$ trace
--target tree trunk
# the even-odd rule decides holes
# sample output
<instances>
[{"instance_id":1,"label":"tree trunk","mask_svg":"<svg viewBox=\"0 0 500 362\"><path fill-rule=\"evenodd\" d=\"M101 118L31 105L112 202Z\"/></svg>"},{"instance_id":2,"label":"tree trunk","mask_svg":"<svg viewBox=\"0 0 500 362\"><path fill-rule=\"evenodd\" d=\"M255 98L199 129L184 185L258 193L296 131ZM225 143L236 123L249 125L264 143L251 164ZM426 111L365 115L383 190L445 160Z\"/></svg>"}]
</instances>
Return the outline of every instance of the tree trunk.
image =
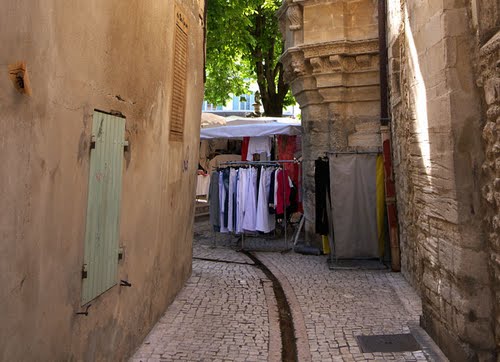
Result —
<instances>
[{"instance_id":1,"label":"tree trunk","mask_svg":"<svg viewBox=\"0 0 500 362\"><path fill-rule=\"evenodd\" d=\"M282 102L279 101L278 97L268 97L268 101L264 104L263 105L265 113L266 116L275 117L281 117L283 114L283 106Z\"/></svg>"},{"instance_id":2,"label":"tree trunk","mask_svg":"<svg viewBox=\"0 0 500 362\"><path fill-rule=\"evenodd\" d=\"M273 117L281 117L283 114L283 104L289 89L288 85L284 83L283 71L283 67L280 63L276 64L275 52L276 40L270 39L270 45L268 49L262 49L258 44L255 48L251 48L251 52L254 58L254 68L261 97L265 115ZM263 36L263 29L265 22L265 17L260 8L255 20L255 27L251 33L258 39Z\"/></svg>"},{"instance_id":3,"label":"tree trunk","mask_svg":"<svg viewBox=\"0 0 500 362\"><path fill-rule=\"evenodd\" d=\"M266 79L265 75L261 79L263 78L267 81L263 82L258 82L261 95L262 99L263 106L266 116L277 117L281 117L283 114L283 106L285 98L289 90L289 86L284 83L283 76L283 71L282 66L278 66L279 76L277 80L273 71L272 73L272 79Z\"/></svg>"}]
</instances>

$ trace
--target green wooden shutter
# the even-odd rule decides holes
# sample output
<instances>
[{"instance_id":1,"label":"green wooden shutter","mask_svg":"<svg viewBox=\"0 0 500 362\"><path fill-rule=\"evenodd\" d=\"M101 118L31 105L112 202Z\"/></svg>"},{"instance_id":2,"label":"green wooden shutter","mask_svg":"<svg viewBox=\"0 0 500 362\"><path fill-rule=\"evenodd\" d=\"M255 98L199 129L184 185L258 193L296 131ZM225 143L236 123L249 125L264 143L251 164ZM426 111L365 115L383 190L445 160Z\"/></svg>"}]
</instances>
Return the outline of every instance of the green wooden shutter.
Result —
<instances>
[{"instance_id":1,"label":"green wooden shutter","mask_svg":"<svg viewBox=\"0 0 500 362\"><path fill-rule=\"evenodd\" d=\"M84 264L82 274L83 281L82 292L82 305L86 304L115 285L117 281L119 227L121 198L124 141L125 127L125 119L96 111L93 118L92 139L95 146L91 150L87 213L86 226Z\"/></svg>"}]
</instances>

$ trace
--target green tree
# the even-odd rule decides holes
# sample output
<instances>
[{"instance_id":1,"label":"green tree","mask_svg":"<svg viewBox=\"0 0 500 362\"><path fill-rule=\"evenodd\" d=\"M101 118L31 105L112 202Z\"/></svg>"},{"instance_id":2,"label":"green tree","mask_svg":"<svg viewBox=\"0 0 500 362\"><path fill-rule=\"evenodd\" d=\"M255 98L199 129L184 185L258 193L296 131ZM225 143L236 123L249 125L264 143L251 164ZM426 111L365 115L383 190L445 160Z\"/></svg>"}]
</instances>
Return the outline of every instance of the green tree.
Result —
<instances>
[{"instance_id":1,"label":"green tree","mask_svg":"<svg viewBox=\"0 0 500 362\"><path fill-rule=\"evenodd\" d=\"M207 60L206 64L207 76L205 99L209 102L215 104L225 104L232 94L240 95L249 93L249 84L252 80L257 82L265 114L269 116L281 116L283 107L295 103L288 86L284 81L283 66L278 60L284 49L282 38L279 29L276 12L281 4L282 0L208 0L207 21Z\"/></svg>"}]
</instances>

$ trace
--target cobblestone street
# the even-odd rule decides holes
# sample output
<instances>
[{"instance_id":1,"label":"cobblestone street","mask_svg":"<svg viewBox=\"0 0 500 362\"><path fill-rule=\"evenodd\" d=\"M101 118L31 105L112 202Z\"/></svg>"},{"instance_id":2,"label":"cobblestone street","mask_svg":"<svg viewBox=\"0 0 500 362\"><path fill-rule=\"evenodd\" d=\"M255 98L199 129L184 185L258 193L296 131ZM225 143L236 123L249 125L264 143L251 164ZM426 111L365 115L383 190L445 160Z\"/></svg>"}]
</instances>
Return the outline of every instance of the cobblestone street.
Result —
<instances>
[{"instance_id":1,"label":"cobblestone street","mask_svg":"<svg viewBox=\"0 0 500 362\"><path fill-rule=\"evenodd\" d=\"M382 270L329 270L326 256L307 256L294 253L266 252L253 252L254 256L272 272L282 286L292 313L299 361L361 361L368 360L385 361L389 360L414 361L439 360L433 356L431 343L418 326L421 309L419 298L400 274ZM218 235L218 247L213 246L213 234L209 233L206 223L197 223L193 253L193 273L187 284L130 361L281 361L281 336L276 297L270 279L246 254L237 251L233 236ZM400 334L412 332L422 347L421 351L392 353L362 353L356 339L358 335ZM264 241L262 245L269 245L274 241Z\"/></svg>"}]
</instances>

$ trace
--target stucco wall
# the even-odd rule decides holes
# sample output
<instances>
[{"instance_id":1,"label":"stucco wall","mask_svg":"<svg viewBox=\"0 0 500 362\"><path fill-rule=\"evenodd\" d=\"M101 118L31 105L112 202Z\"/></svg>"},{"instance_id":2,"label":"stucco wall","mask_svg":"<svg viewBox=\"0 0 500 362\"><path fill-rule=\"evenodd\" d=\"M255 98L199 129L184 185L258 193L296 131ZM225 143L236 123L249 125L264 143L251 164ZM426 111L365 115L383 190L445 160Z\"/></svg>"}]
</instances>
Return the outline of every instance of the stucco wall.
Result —
<instances>
[{"instance_id":1,"label":"stucco wall","mask_svg":"<svg viewBox=\"0 0 500 362\"><path fill-rule=\"evenodd\" d=\"M423 325L453 361L494 358L495 343L492 325L492 313L494 302L488 261L490 251L482 226L484 209L480 194L481 174L484 152L481 136L484 121L479 90L475 82L478 47L472 21L473 12L469 2L402 1L389 1L388 17L389 63L394 160L400 227L402 264L403 272L421 292L423 304Z\"/></svg>"},{"instance_id":2,"label":"stucco wall","mask_svg":"<svg viewBox=\"0 0 500 362\"><path fill-rule=\"evenodd\" d=\"M4 1L0 15L0 158L0 203L0 285L0 360L12 361L37 360L121 360L130 354L166 308L191 272L193 203L203 85L203 35L200 17L203 13L198 0L169 1L149 0L27 1ZM80 311L81 284L89 170L89 146L93 109L121 111L126 117L126 135L131 147L125 154L121 211L120 244L125 248L125 257L119 266L119 278L132 282L132 288L115 287L93 301L87 317L74 314ZM174 6L177 2L190 22L185 134L183 142L170 142L168 137L170 114L173 66ZM26 61L34 93L29 97L18 94L7 75L7 65L16 61Z\"/></svg>"}]
</instances>

